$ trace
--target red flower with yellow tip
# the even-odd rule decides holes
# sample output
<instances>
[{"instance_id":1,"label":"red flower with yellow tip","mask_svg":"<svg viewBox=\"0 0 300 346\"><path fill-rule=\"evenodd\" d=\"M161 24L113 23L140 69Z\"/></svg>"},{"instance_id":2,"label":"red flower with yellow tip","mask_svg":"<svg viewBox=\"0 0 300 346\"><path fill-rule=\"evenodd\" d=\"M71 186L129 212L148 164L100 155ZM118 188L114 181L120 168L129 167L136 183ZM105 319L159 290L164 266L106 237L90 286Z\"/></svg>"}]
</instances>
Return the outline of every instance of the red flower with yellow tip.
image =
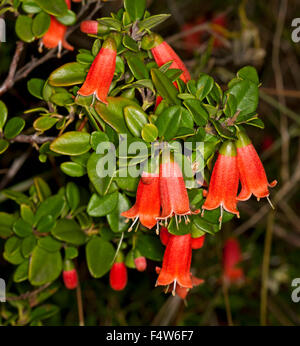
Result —
<instances>
[{"instance_id":1,"label":"red flower with yellow tip","mask_svg":"<svg viewBox=\"0 0 300 346\"><path fill-rule=\"evenodd\" d=\"M270 183L268 182L264 168L258 155L256 151L249 138L243 130L239 130L237 134L238 140L236 141L237 153L237 162L240 178L242 188L241 191L237 197L238 200L243 201L248 200L252 194L258 199L266 197L272 206L272 205L269 199L269 187L274 187L277 183L276 179Z\"/></svg>"}]
</instances>

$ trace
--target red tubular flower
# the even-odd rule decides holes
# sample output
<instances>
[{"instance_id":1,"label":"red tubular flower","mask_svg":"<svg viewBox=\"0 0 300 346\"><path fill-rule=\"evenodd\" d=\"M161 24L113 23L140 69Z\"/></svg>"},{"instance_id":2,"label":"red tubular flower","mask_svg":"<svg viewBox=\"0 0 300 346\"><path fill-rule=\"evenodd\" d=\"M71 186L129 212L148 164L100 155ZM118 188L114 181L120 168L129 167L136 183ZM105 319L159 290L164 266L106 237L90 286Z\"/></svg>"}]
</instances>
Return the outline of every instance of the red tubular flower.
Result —
<instances>
[{"instance_id":1,"label":"red tubular flower","mask_svg":"<svg viewBox=\"0 0 300 346\"><path fill-rule=\"evenodd\" d=\"M90 68L84 83L78 91L78 95L87 96L94 94L96 95L97 99L106 104L107 104L107 97L111 83L113 79L114 74L116 65L116 60L117 52L116 45L114 39L108 38L104 42L102 47L97 55L94 60Z\"/></svg>"},{"instance_id":2,"label":"red tubular flower","mask_svg":"<svg viewBox=\"0 0 300 346\"><path fill-rule=\"evenodd\" d=\"M178 164L172 159L169 158L160 164L160 175L159 179L160 185L160 191L162 210L161 216L158 219L166 220L174 215L177 221L177 215L182 216L199 213L199 210L191 211L189 204L189 200L183 177L182 172ZM188 222L188 218L185 216L186 222Z\"/></svg>"},{"instance_id":3,"label":"red tubular flower","mask_svg":"<svg viewBox=\"0 0 300 346\"><path fill-rule=\"evenodd\" d=\"M222 145L219 151L218 157L213 169L209 185L208 193L205 202L202 207L202 209L211 210L221 207L221 214L222 215L222 208L231 213L236 214L239 218L239 213L237 209L237 202L236 198L238 189L239 177L235 144L231 141L225 141ZM220 223L223 217L221 216Z\"/></svg>"},{"instance_id":4,"label":"red tubular flower","mask_svg":"<svg viewBox=\"0 0 300 346\"><path fill-rule=\"evenodd\" d=\"M242 258L239 243L235 238L229 238L225 243L223 251L223 279L224 279L226 283L235 283L240 282L244 280L244 274L242 269L237 267L237 266L240 262Z\"/></svg>"},{"instance_id":5,"label":"red tubular flower","mask_svg":"<svg viewBox=\"0 0 300 346\"><path fill-rule=\"evenodd\" d=\"M150 229L155 226L157 222L156 218L160 216L160 204L159 181L159 176L158 174L143 172L142 177L140 181L137 189L136 202L132 208L127 211L121 213L121 215L125 217L130 219L134 219L134 222L129 230L131 230L134 225L137 222L138 218L142 225Z\"/></svg>"},{"instance_id":6,"label":"red tubular flower","mask_svg":"<svg viewBox=\"0 0 300 346\"><path fill-rule=\"evenodd\" d=\"M114 263L110 271L109 279L111 288L114 290L118 291L122 290L126 287L127 283L127 269L124 263L122 262L117 262L115 263Z\"/></svg>"},{"instance_id":7,"label":"red tubular flower","mask_svg":"<svg viewBox=\"0 0 300 346\"><path fill-rule=\"evenodd\" d=\"M147 261L145 257L143 256L141 256L134 259L134 261L135 265L137 270L141 272L145 271L147 267Z\"/></svg>"},{"instance_id":8,"label":"red tubular flower","mask_svg":"<svg viewBox=\"0 0 300 346\"><path fill-rule=\"evenodd\" d=\"M57 21L57 20L54 16L50 16L50 26L48 30L42 39L42 45L49 49L58 47L59 56L62 48L63 47L68 50L72 50L75 48L72 46L64 39L67 28L66 26ZM69 9L70 9L70 0L65 0Z\"/></svg>"},{"instance_id":9,"label":"red tubular flower","mask_svg":"<svg viewBox=\"0 0 300 346\"><path fill-rule=\"evenodd\" d=\"M76 288L78 285L78 277L76 269L75 270L74 265L70 260L66 260L64 264L63 276L63 280L66 288L71 290Z\"/></svg>"},{"instance_id":10,"label":"red tubular flower","mask_svg":"<svg viewBox=\"0 0 300 346\"><path fill-rule=\"evenodd\" d=\"M243 201L248 200L252 194L257 197L258 201L260 198L269 197L269 191L268 187L274 187L278 182L275 180L269 184L268 182L264 168L255 149L250 140L244 131L240 130L237 134L238 140L236 141L237 151L237 161L240 177L242 188L240 193L237 198L238 200Z\"/></svg>"},{"instance_id":11,"label":"red tubular flower","mask_svg":"<svg viewBox=\"0 0 300 346\"><path fill-rule=\"evenodd\" d=\"M98 22L94 20L87 20L80 23L80 29L83 33L92 34L97 34L98 32Z\"/></svg>"},{"instance_id":12,"label":"red tubular flower","mask_svg":"<svg viewBox=\"0 0 300 346\"><path fill-rule=\"evenodd\" d=\"M183 72L180 77L185 83L191 79L191 76L183 62L167 42L165 42L161 36L153 33L147 37L147 41L152 43L151 51L154 58L159 67L167 63L168 62L173 61L170 68L183 70Z\"/></svg>"},{"instance_id":13,"label":"red tubular flower","mask_svg":"<svg viewBox=\"0 0 300 346\"><path fill-rule=\"evenodd\" d=\"M156 270L159 274L156 284L156 286L162 285L163 286L167 286L173 283L172 293L175 294L176 287L177 283L181 288L188 289L193 287L193 280L190 271L192 252L192 248L199 248L198 238L192 238L190 234L182 235L178 236L167 233L165 228L162 228L161 233L161 238L166 246L161 270L158 266ZM194 278L194 283L199 284L203 282L201 279ZM203 245L203 241L201 245Z\"/></svg>"}]
</instances>

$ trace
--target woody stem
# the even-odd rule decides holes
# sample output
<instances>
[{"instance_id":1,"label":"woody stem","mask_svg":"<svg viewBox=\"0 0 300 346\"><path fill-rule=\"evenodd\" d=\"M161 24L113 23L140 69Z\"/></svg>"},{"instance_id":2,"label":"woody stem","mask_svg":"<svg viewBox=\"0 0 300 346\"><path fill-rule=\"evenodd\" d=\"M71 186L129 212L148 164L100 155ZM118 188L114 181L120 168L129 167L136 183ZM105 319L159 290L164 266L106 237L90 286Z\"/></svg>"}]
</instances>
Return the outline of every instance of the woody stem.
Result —
<instances>
[{"instance_id":1,"label":"woody stem","mask_svg":"<svg viewBox=\"0 0 300 346\"><path fill-rule=\"evenodd\" d=\"M268 289L267 285L269 273L269 268L270 258L272 239L274 220L275 215L273 210L269 212L268 217L266 234L265 241L263 258L262 269L262 275L261 279L262 283L261 288L261 294L260 317L260 324L264 326L267 324L267 297Z\"/></svg>"}]
</instances>

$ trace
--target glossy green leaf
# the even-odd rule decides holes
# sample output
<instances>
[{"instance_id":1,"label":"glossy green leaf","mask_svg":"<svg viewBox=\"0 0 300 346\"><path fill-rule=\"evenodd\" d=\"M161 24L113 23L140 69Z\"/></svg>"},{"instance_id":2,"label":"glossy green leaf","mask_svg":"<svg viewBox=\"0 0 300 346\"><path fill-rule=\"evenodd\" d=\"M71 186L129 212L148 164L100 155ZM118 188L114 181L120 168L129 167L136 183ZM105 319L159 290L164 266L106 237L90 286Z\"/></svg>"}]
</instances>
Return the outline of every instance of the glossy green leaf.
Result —
<instances>
[{"instance_id":1,"label":"glossy green leaf","mask_svg":"<svg viewBox=\"0 0 300 346\"><path fill-rule=\"evenodd\" d=\"M9 146L9 142L8 141L4 139L0 139L0 154L4 153L6 151Z\"/></svg>"},{"instance_id":2,"label":"glossy green leaf","mask_svg":"<svg viewBox=\"0 0 300 346\"><path fill-rule=\"evenodd\" d=\"M111 268L115 253L115 250L113 246L110 242L106 241L101 238L96 236L89 241L86 246L86 258L89 271L91 275L95 278L99 278L106 274Z\"/></svg>"},{"instance_id":3,"label":"glossy green leaf","mask_svg":"<svg viewBox=\"0 0 300 346\"><path fill-rule=\"evenodd\" d=\"M35 247L37 243L36 237L34 235L30 235L22 240L21 249L22 255L26 258L28 258L31 254Z\"/></svg>"},{"instance_id":4,"label":"glossy green leaf","mask_svg":"<svg viewBox=\"0 0 300 346\"><path fill-rule=\"evenodd\" d=\"M147 30L147 31L162 23L170 17L170 14L161 14L157 15L151 16L142 20L138 23L138 28L139 26L140 30Z\"/></svg>"},{"instance_id":5,"label":"glossy green leaf","mask_svg":"<svg viewBox=\"0 0 300 346\"><path fill-rule=\"evenodd\" d=\"M37 286L42 285L46 283L51 282L58 278L61 272L62 268L62 260L61 255L59 251L54 252L50 252L39 246L37 246L34 250L31 257L30 261L29 270L29 280L32 285Z\"/></svg>"},{"instance_id":6,"label":"glossy green leaf","mask_svg":"<svg viewBox=\"0 0 300 346\"><path fill-rule=\"evenodd\" d=\"M228 139L235 140L236 138L235 134L228 130L228 128L224 127L219 121L212 119L210 120L219 135L224 138Z\"/></svg>"},{"instance_id":7,"label":"glossy green leaf","mask_svg":"<svg viewBox=\"0 0 300 346\"><path fill-rule=\"evenodd\" d=\"M200 101L196 99L188 99L183 102L186 107L190 112L194 119L195 123L199 126L204 126L207 124L208 118L208 114L204 107L202 106L201 101Z\"/></svg>"},{"instance_id":8,"label":"glossy green leaf","mask_svg":"<svg viewBox=\"0 0 300 346\"><path fill-rule=\"evenodd\" d=\"M74 98L73 100L72 94L68 93L55 93L50 97L50 101L54 103L59 106L65 106L70 105L74 103Z\"/></svg>"},{"instance_id":9,"label":"glossy green leaf","mask_svg":"<svg viewBox=\"0 0 300 346\"><path fill-rule=\"evenodd\" d=\"M242 79L246 80L250 80L252 82L256 84L259 84L259 78L256 69L252 66L246 66L242 68L237 72L237 76Z\"/></svg>"},{"instance_id":10,"label":"glossy green leaf","mask_svg":"<svg viewBox=\"0 0 300 346\"><path fill-rule=\"evenodd\" d=\"M85 243L86 237L84 233L76 221L72 219L61 219L57 221L56 225L52 231L51 232L54 237L62 241L68 242L68 243L76 245L81 245Z\"/></svg>"},{"instance_id":11,"label":"glossy green leaf","mask_svg":"<svg viewBox=\"0 0 300 346\"><path fill-rule=\"evenodd\" d=\"M7 108L3 101L0 100L0 130L1 132L6 122L8 113Z\"/></svg>"},{"instance_id":12,"label":"glossy green leaf","mask_svg":"<svg viewBox=\"0 0 300 346\"><path fill-rule=\"evenodd\" d=\"M41 8L48 13L55 16L62 16L66 14L68 10L67 4L66 4L65 0L35 0L35 3Z\"/></svg>"},{"instance_id":13,"label":"glossy green leaf","mask_svg":"<svg viewBox=\"0 0 300 346\"><path fill-rule=\"evenodd\" d=\"M17 18L15 26L15 30L19 38L23 41L28 42L32 42L34 39L34 35L32 31L32 25L33 21L31 17L24 15L19 15Z\"/></svg>"},{"instance_id":14,"label":"glossy green leaf","mask_svg":"<svg viewBox=\"0 0 300 346\"><path fill-rule=\"evenodd\" d=\"M201 101L210 93L214 85L214 82L213 78L206 74L202 74L198 80L196 84L196 89L197 89L196 93L196 97Z\"/></svg>"},{"instance_id":15,"label":"glossy green leaf","mask_svg":"<svg viewBox=\"0 0 300 346\"><path fill-rule=\"evenodd\" d=\"M55 220L62 213L64 206L64 200L61 195L56 195L48 198L40 204L35 215L35 225L42 217L46 217L47 215L51 215Z\"/></svg>"},{"instance_id":16,"label":"glossy green leaf","mask_svg":"<svg viewBox=\"0 0 300 346\"><path fill-rule=\"evenodd\" d=\"M193 221L193 225L200 230L207 233L214 234L218 232L219 230L219 226L215 224L213 224L209 222L200 216L198 215L194 215L192 219Z\"/></svg>"},{"instance_id":17,"label":"glossy green leaf","mask_svg":"<svg viewBox=\"0 0 300 346\"><path fill-rule=\"evenodd\" d=\"M142 108L136 105L132 106L126 106L124 109L124 115L127 126L132 134L136 137L140 137L141 135L141 131L142 129L148 122L147 114L144 112Z\"/></svg>"},{"instance_id":18,"label":"glossy green leaf","mask_svg":"<svg viewBox=\"0 0 300 346\"><path fill-rule=\"evenodd\" d=\"M20 264L19 264L14 273L13 277L13 281L19 283L24 281L27 280L28 276L29 263L29 259L27 259Z\"/></svg>"},{"instance_id":19,"label":"glossy green leaf","mask_svg":"<svg viewBox=\"0 0 300 346\"><path fill-rule=\"evenodd\" d=\"M137 239L136 244L136 248L140 251L141 255L151 260L156 261L162 261L163 256L164 252L164 247L161 243L159 237L152 235L140 233Z\"/></svg>"},{"instance_id":20,"label":"glossy green leaf","mask_svg":"<svg viewBox=\"0 0 300 346\"><path fill-rule=\"evenodd\" d=\"M149 79L149 72L144 62L140 58L137 54L131 53L129 53L129 52L125 54L125 57L129 67L132 73L137 80Z\"/></svg>"},{"instance_id":21,"label":"glossy green leaf","mask_svg":"<svg viewBox=\"0 0 300 346\"><path fill-rule=\"evenodd\" d=\"M80 202L80 193L79 189L75 183L71 182L68 182L66 186L66 196L68 204L71 210L72 211L73 211L79 206Z\"/></svg>"},{"instance_id":22,"label":"glossy green leaf","mask_svg":"<svg viewBox=\"0 0 300 346\"><path fill-rule=\"evenodd\" d=\"M113 30L115 30L120 31L122 27L121 21L118 20L114 18L108 17L103 17L98 20L99 24L103 25Z\"/></svg>"},{"instance_id":23,"label":"glossy green leaf","mask_svg":"<svg viewBox=\"0 0 300 346\"><path fill-rule=\"evenodd\" d=\"M237 108L237 102L235 96L232 94L228 94L227 97L225 106L223 111L227 117L233 117L235 115Z\"/></svg>"},{"instance_id":24,"label":"glossy green leaf","mask_svg":"<svg viewBox=\"0 0 300 346\"><path fill-rule=\"evenodd\" d=\"M86 168L80 164L75 162L69 161L70 162L65 162L60 165L61 170L67 175L73 177L80 177L86 174Z\"/></svg>"},{"instance_id":25,"label":"glossy green leaf","mask_svg":"<svg viewBox=\"0 0 300 346\"><path fill-rule=\"evenodd\" d=\"M174 235L180 236L178 235L183 235L191 233L191 229L190 224L186 224L183 220L179 223L178 221L176 225L176 219L174 218L172 218L169 223L168 226L168 232Z\"/></svg>"},{"instance_id":26,"label":"glossy green leaf","mask_svg":"<svg viewBox=\"0 0 300 346\"><path fill-rule=\"evenodd\" d=\"M97 194L93 194L91 197L87 207L87 213L91 216L95 217L99 217L104 216L112 212L116 207L118 203L118 192L113 192L112 194L108 194L104 196L100 196Z\"/></svg>"},{"instance_id":27,"label":"glossy green leaf","mask_svg":"<svg viewBox=\"0 0 300 346\"><path fill-rule=\"evenodd\" d=\"M13 228L13 230L15 234L22 238L26 237L32 234L32 226L27 222L20 218L14 223Z\"/></svg>"},{"instance_id":28,"label":"glossy green leaf","mask_svg":"<svg viewBox=\"0 0 300 346\"><path fill-rule=\"evenodd\" d=\"M67 246L69 247L65 247L65 258L68 259L73 259L77 257L78 257L78 249L72 246Z\"/></svg>"},{"instance_id":29,"label":"glossy green leaf","mask_svg":"<svg viewBox=\"0 0 300 346\"><path fill-rule=\"evenodd\" d=\"M100 131L96 131L91 134L91 138L90 140L92 148L93 149L96 151L99 144L104 142L108 142L109 140L109 139L106 133Z\"/></svg>"},{"instance_id":30,"label":"glossy green leaf","mask_svg":"<svg viewBox=\"0 0 300 346\"><path fill-rule=\"evenodd\" d=\"M28 206L24 204L22 204L20 210L20 212L22 219L31 225L33 225L34 221L34 214L31 208Z\"/></svg>"},{"instance_id":31,"label":"glossy green leaf","mask_svg":"<svg viewBox=\"0 0 300 346\"><path fill-rule=\"evenodd\" d=\"M117 205L111 213L107 215L107 220L112 231L115 232L123 232L127 230L129 226L129 224L125 222L126 220L122 215L121 217L121 213L127 210L131 207L131 205L128 199L124 194L118 193L117 201Z\"/></svg>"},{"instance_id":32,"label":"glossy green leaf","mask_svg":"<svg viewBox=\"0 0 300 346\"><path fill-rule=\"evenodd\" d=\"M21 252L21 241L22 240L17 237L13 236L8 239L5 243L3 255L3 258L7 261L15 265L17 265L23 262L24 258Z\"/></svg>"},{"instance_id":33,"label":"glossy green leaf","mask_svg":"<svg viewBox=\"0 0 300 346\"><path fill-rule=\"evenodd\" d=\"M8 120L4 129L4 135L6 139L11 139L17 136L23 129L25 125L25 120L19 117L13 117Z\"/></svg>"},{"instance_id":34,"label":"glossy green leaf","mask_svg":"<svg viewBox=\"0 0 300 346\"><path fill-rule=\"evenodd\" d=\"M51 191L49 185L43 179L39 177L35 177L34 180L34 186L36 190L38 197L41 202L45 200L47 198L51 196Z\"/></svg>"},{"instance_id":35,"label":"glossy green leaf","mask_svg":"<svg viewBox=\"0 0 300 346\"><path fill-rule=\"evenodd\" d=\"M5 238L9 237L12 233L12 227L16 219L13 215L4 212L0 212L0 237Z\"/></svg>"},{"instance_id":36,"label":"glossy green leaf","mask_svg":"<svg viewBox=\"0 0 300 346\"><path fill-rule=\"evenodd\" d=\"M43 100L43 90L45 83L46 82L42 79L36 78L31 78L27 83L27 87L29 92L34 96L42 100Z\"/></svg>"},{"instance_id":37,"label":"glossy green leaf","mask_svg":"<svg viewBox=\"0 0 300 346\"><path fill-rule=\"evenodd\" d=\"M163 113L159 115L159 116L155 124L158 130L158 133L159 137L164 137L166 141L170 140L175 137L181 121L182 112L182 108L179 106L172 106L163 111Z\"/></svg>"},{"instance_id":38,"label":"glossy green leaf","mask_svg":"<svg viewBox=\"0 0 300 346\"><path fill-rule=\"evenodd\" d=\"M66 26L70 26L75 24L76 22L76 15L72 10L68 9L67 13L65 15L61 16L57 16L56 19L62 24Z\"/></svg>"},{"instance_id":39,"label":"glossy green leaf","mask_svg":"<svg viewBox=\"0 0 300 346\"><path fill-rule=\"evenodd\" d=\"M34 121L33 126L37 131L41 131L42 132L47 130L54 126L58 121L58 119L56 118L51 117L47 116L43 116L38 118Z\"/></svg>"},{"instance_id":40,"label":"glossy green leaf","mask_svg":"<svg viewBox=\"0 0 300 346\"><path fill-rule=\"evenodd\" d=\"M49 78L49 84L53 86L67 86L79 84L83 83L85 79L87 73L86 70L87 66L76 62L72 62L61 66L51 73L50 77Z\"/></svg>"},{"instance_id":41,"label":"glossy green leaf","mask_svg":"<svg viewBox=\"0 0 300 346\"><path fill-rule=\"evenodd\" d=\"M90 134L84 132L76 131L71 131L65 133L61 136L57 138L51 143L50 148L53 151L60 154L68 155L72 156L73 155L80 155L85 153L90 150L91 146L90 145Z\"/></svg>"},{"instance_id":42,"label":"glossy green leaf","mask_svg":"<svg viewBox=\"0 0 300 346\"><path fill-rule=\"evenodd\" d=\"M106 105L102 102L96 101L95 105L95 109L102 119L112 127L116 132L125 134L125 133L129 134L130 133L126 125L123 113L125 106L133 106L138 104L130 99L125 98L121 97L107 97L108 105Z\"/></svg>"},{"instance_id":43,"label":"glossy green leaf","mask_svg":"<svg viewBox=\"0 0 300 346\"><path fill-rule=\"evenodd\" d=\"M130 36L126 35L124 35L122 41L122 42L124 46L125 47L130 50L136 53L139 52L139 48L138 45L135 40L133 40Z\"/></svg>"},{"instance_id":44,"label":"glossy green leaf","mask_svg":"<svg viewBox=\"0 0 300 346\"><path fill-rule=\"evenodd\" d=\"M59 251L62 245L61 242L60 242L56 240L50 235L48 236L39 238L38 241L38 246L49 252L55 252Z\"/></svg>"},{"instance_id":45,"label":"glossy green leaf","mask_svg":"<svg viewBox=\"0 0 300 346\"><path fill-rule=\"evenodd\" d=\"M151 142L155 141L158 135L158 128L153 124L146 124L142 129L141 134L142 138L147 142Z\"/></svg>"},{"instance_id":46,"label":"glossy green leaf","mask_svg":"<svg viewBox=\"0 0 300 346\"><path fill-rule=\"evenodd\" d=\"M132 21L134 22L134 21L142 19L143 16L146 8L146 0L124 0L124 7L125 9L128 13Z\"/></svg>"},{"instance_id":47,"label":"glossy green leaf","mask_svg":"<svg viewBox=\"0 0 300 346\"><path fill-rule=\"evenodd\" d=\"M152 80L154 85L157 90L158 94L162 96L162 98L171 104L175 104L179 105L181 103L179 99L177 98L178 92L178 91L169 78L163 73L157 69L153 69L151 70L151 74Z\"/></svg>"},{"instance_id":48,"label":"glossy green leaf","mask_svg":"<svg viewBox=\"0 0 300 346\"><path fill-rule=\"evenodd\" d=\"M51 231L55 225L55 220L52 215L47 215L39 219L36 225L37 230L42 233L47 233Z\"/></svg>"},{"instance_id":49,"label":"glossy green leaf","mask_svg":"<svg viewBox=\"0 0 300 346\"><path fill-rule=\"evenodd\" d=\"M22 8L26 13L33 14L38 13L42 10L41 9L33 0L24 0L22 3Z\"/></svg>"},{"instance_id":50,"label":"glossy green leaf","mask_svg":"<svg viewBox=\"0 0 300 346\"><path fill-rule=\"evenodd\" d=\"M32 25L32 32L35 37L39 38L43 36L46 33L50 26L50 15L42 11L34 17Z\"/></svg>"}]
</instances>

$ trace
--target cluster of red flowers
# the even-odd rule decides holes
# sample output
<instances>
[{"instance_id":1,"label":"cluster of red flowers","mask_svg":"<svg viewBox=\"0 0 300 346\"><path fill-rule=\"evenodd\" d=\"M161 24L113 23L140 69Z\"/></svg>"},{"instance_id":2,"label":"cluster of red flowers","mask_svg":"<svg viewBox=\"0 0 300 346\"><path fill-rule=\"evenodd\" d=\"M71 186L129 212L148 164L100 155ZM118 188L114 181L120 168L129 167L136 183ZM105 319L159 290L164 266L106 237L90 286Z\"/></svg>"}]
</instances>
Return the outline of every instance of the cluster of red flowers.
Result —
<instances>
[{"instance_id":1,"label":"cluster of red flowers","mask_svg":"<svg viewBox=\"0 0 300 346\"><path fill-rule=\"evenodd\" d=\"M212 210L221 207L220 225L222 220L222 212L223 208L227 211L236 214L239 218L239 213L237 209L237 202L248 200L252 194L258 199L266 197L272 206L269 197L269 191L268 187L273 187L277 184L276 180L268 184L268 182L264 168L256 151L249 138L243 130L238 130L237 135L238 138L235 142L229 141L224 142L220 148L218 157L211 176L207 197L201 209ZM239 181L241 182L241 190L238 196L238 191Z\"/></svg>"}]
</instances>

